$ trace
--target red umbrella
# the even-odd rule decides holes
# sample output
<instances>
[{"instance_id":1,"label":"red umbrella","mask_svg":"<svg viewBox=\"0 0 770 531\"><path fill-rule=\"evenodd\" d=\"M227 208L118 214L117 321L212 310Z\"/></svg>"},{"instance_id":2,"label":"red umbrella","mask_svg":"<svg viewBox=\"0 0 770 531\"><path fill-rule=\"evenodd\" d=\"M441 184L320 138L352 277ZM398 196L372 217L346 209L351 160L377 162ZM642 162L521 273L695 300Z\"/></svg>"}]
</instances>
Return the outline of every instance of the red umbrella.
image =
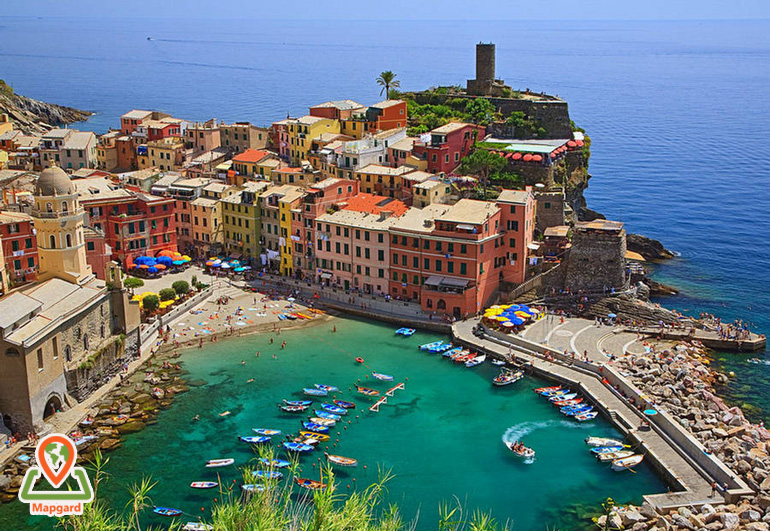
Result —
<instances>
[{"instance_id":1,"label":"red umbrella","mask_svg":"<svg viewBox=\"0 0 770 531\"><path fill-rule=\"evenodd\" d=\"M539 162L543 160L543 158L541 155L537 154L535 155L533 155L532 158L533 161Z\"/></svg>"},{"instance_id":2,"label":"red umbrella","mask_svg":"<svg viewBox=\"0 0 770 531\"><path fill-rule=\"evenodd\" d=\"M532 161L533 158L531 154L527 154L523 156L523 160L526 162Z\"/></svg>"},{"instance_id":3,"label":"red umbrella","mask_svg":"<svg viewBox=\"0 0 770 531\"><path fill-rule=\"evenodd\" d=\"M555 159L558 155L558 151L554 150L556 151L554 151L550 153L550 157Z\"/></svg>"},{"instance_id":4,"label":"red umbrella","mask_svg":"<svg viewBox=\"0 0 770 531\"><path fill-rule=\"evenodd\" d=\"M571 148L577 146L576 142L573 140L571 140L567 142L567 146Z\"/></svg>"},{"instance_id":5,"label":"red umbrella","mask_svg":"<svg viewBox=\"0 0 770 531\"><path fill-rule=\"evenodd\" d=\"M578 146L582 146L584 145L584 141L582 140L575 140L576 145Z\"/></svg>"},{"instance_id":6,"label":"red umbrella","mask_svg":"<svg viewBox=\"0 0 770 531\"><path fill-rule=\"evenodd\" d=\"M505 156L505 158L510 160L513 155L513 153L506 153Z\"/></svg>"},{"instance_id":7,"label":"red umbrella","mask_svg":"<svg viewBox=\"0 0 770 531\"><path fill-rule=\"evenodd\" d=\"M519 160L522 158L522 154L519 152L517 152L513 154L512 159L515 160Z\"/></svg>"}]
</instances>

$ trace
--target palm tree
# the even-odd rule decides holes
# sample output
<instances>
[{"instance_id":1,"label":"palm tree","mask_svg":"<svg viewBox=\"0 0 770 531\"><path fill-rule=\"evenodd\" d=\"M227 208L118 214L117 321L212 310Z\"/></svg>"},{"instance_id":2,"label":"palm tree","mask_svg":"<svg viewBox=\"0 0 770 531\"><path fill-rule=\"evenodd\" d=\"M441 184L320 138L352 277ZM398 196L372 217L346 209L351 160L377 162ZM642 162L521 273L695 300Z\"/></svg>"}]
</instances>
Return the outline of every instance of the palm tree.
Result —
<instances>
[{"instance_id":1,"label":"palm tree","mask_svg":"<svg viewBox=\"0 0 770 531\"><path fill-rule=\"evenodd\" d=\"M389 96L390 89L400 88L400 81L395 79L397 75L391 71L383 71L376 80L377 84L383 87L380 92L380 96L384 93L386 98L390 97Z\"/></svg>"}]
</instances>

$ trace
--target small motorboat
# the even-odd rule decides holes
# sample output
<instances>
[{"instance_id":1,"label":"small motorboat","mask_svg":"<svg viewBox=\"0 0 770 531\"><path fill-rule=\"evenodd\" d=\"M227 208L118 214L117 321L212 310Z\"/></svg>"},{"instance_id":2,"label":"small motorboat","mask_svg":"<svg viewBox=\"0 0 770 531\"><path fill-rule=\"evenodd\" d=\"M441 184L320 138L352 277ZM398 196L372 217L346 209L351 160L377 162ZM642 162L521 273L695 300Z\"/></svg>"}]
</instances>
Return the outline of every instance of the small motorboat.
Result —
<instances>
[{"instance_id":1,"label":"small motorboat","mask_svg":"<svg viewBox=\"0 0 770 531\"><path fill-rule=\"evenodd\" d=\"M538 394L543 395L547 393L555 392L560 390L563 388L560 386L552 386L550 387L546 387L536 388L535 387L534 392Z\"/></svg>"},{"instance_id":2,"label":"small motorboat","mask_svg":"<svg viewBox=\"0 0 770 531\"><path fill-rule=\"evenodd\" d=\"M597 415L598 417L598 412L594 411L590 411L588 412L580 413L574 416L575 419L581 422L583 422L594 419Z\"/></svg>"},{"instance_id":3,"label":"small motorboat","mask_svg":"<svg viewBox=\"0 0 770 531\"><path fill-rule=\"evenodd\" d=\"M303 428L318 433L327 434L330 429L328 426L322 425L307 421L303 421L302 424Z\"/></svg>"},{"instance_id":4,"label":"small motorboat","mask_svg":"<svg viewBox=\"0 0 770 531\"><path fill-rule=\"evenodd\" d=\"M515 455L522 458L527 459L533 459L535 456L535 451L532 449L527 447L520 443L518 444L514 442L504 442L505 446Z\"/></svg>"},{"instance_id":5,"label":"small motorboat","mask_svg":"<svg viewBox=\"0 0 770 531\"><path fill-rule=\"evenodd\" d=\"M307 395L314 396L327 396L328 392L328 391L320 389L314 388L303 388L303 393Z\"/></svg>"},{"instance_id":6,"label":"small motorboat","mask_svg":"<svg viewBox=\"0 0 770 531\"><path fill-rule=\"evenodd\" d=\"M465 362L465 367L469 368L477 366L483 363L486 359L486 355L480 355L482 356L477 356Z\"/></svg>"},{"instance_id":7,"label":"small motorboat","mask_svg":"<svg viewBox=\"0 0 770 531\"><path fill-rule=\"evenodd\" d=\"M272 436L281 435L281 430L261 428L253 428L254 433L258 434L259 435L271 437Z\"/></svg>"},{"instance_id":8,"label":"small motorboat","mask_svg":"<svg viewBox=\"0 0 770 531\"><path fill-rule=\"evenodd\" d=\"M384 381L393 381L394 377L389 375L383 374L382 373L372 372L372 376L376 379Z\"/></svg>"},{"instance_id":9,"label":"small motorboat","mask_svg":"<svg viewBox=\"0 0 770 531\"><path fill-rule=\"evenodd\" d=\"M324 384L314 384L314 388L324 391L328 392L326 393L333 392L338 392L339 388L338 387Z\"/></svg>"},{"instance_id":10,"label":"small motorboat","mask_svg":"<svg viewBox=\"0 0 770 531\"><path fill-rule=\"evenodd\" d=\"M356 407L355 403L337 399L333 400L334 404L345 409L353 409Z\"/></svg>"},{"instance_id":11,"label":"small motorboat","mask_svg":"<svg viewBox=\"0 0 770 531\"><path fill-rule=\"evenodd\" d=\"M192 482L190 485L191 488L200 489L209 489L218 486L218 482L208 481L195 481L197 482Z\"/></svg>"},{"instance_id":12,"label":"small motorboat","mask_svg":"<svg viewBox=\"0 0 770 531\"><path fill-rule=\"evenodd\" d=\"M364 359L361 357L356 357L355 360L357 363L362 364L364 363Z\"/></svg>"},{"instance_id":13,"label":"small motorboat","mask_svg":"<svg viewBox=\"0 0 770 531\"><path fill-rule=\"evenodd\" d=\"M625 444L621 441L616 439L599 437L589 437L585 439L585 443L590 446L598 447L615 446L622 446Z\"/></svg>"},{"instance_id":14,"label":"small motorboat","mask_svg":"<svg viewBox=\"0 0 770 531\"><path fill-rule=\"evenodd\" d=\"M577 405L581 403L584 399L581 397L572 399L564 400L560 400L553 402L551 402L555 405L560 407Z\"/></svg>"},{"instance_id":15,"label":"small motorboat","mask_svg":"<svg viewBox=\"0 0 770 531\"><path fill-rule=\"evenodd\" d=\"M398 335L402 335L403 336L408 337L412 335L416 332L416 330L412 328L398 328L395 333Z\"/></svg>"},{"instance_id":16,"label":"small motorboat","mask_svg":"<svg viewBox=\"0 0 770 531\"><path fill-rule=\"evenodd\" d=\"M443 341L435 341L437 342L433 342L421 345L418 348L425 351L438 347L443 344Z\"/></svg>"},{"instance_id":17,"label":"small motorboat","mask_svg":"<svg viewBox=\"0 0 770 531\"><path fill-rule=\"evenodd\" d=\"M453 348L454 346L450 343L445 343L441 342L439 345L426 349L431 353L441 353Z\"/></svg>"},{"instance_id":18,"label":"small motorboat","mask_svg":"<svg viewBox=\"0 0 770 531\"><path fill-rule=\"evenodd\" d=\"M590 412L593 410L593 406L585 405L580 406L571 406L560 408L560 412L566 416L570 416L573 417L579 414L582 414Z\"/></svg>"},{"instance_id":19,"label":"small motorboat","mask_svg":"<svg viewBox=\"0 0 770 531\"><path fill-rule=\"evenodd\" d=\"M273 468L287 468L292 464L288 461L279 459L260 458L259 461L262 465Z\"/></svg>"},{"instance_id":20,"label":"small motorboat","mask_svg":"<svg viewBox=\"0 0 770 531\"><path fill-rule=\"evenodd\" d=\"M286 412L296 413L298 412L302 412L308 409L310 406L285 405L281 404L280 406L279 404L280 409Z\"/></svg>"},{"instance_id":21,"label":"small motorboat","mask_svg":"<svg viewBox=\"0 0 770 531\"><path fill-rule=\"evenodd\" d=\"M462 355L462 354L467 352L462 349L462 347L456 347L454 348L446 351L442 353L442 356L448 358L454 359L455 355L456 356Z\"/></svg>"},{"instance_id":22,"label":"small motorboat","mask_svg":"<svg viewBox=\"0 0 770 531\"><path fill-rule=\"evenodd\" d=\"M283 442L282 446L285 449L292 452L303 453L314 451L314 447L310 445L296 442Z\"/></svg>"},{"instance_id":23,"label":"small motorboat","mask_svg":"<svg viewBox=\"0 0 770 531\"><path fill-rule=\"evenodd\" d=\"M311 422L321 426L332 427L336 425L336 421L334 420L321 418L319 417L311 417L309 418L310 422Z\"/></svg>"},{"instance_id":24,"label":"small motorboat","mask_svg":"<svg viewBox=\"0 0 770 531\"><path fill-rule=\"evenodd\" d=\"M578 394L576 393L570 393L566 394L558 395L548 397L549 402L554 402L566 400L570 400L576 398L577 398Z\"/></svg>"},{"instance_id":25,"label":"small motorboat","mask_svg":"<svg viewBox=\"0 0 770 531\"><path fill-rule=\"evenodd\" d=\"M179 509L164 507L154 507L153 510L154 513L163 516L173 517L178 516L183 513Z\"/></svg>"},{"instance_id":26,"label":"small motorboat","mask_svg":"<svg viewBox=\"0 0 770 531\"><path fill-rule=\"evenodd\" d=\"M608 446L604 447L595 447L590 450L592 453L597 455L616 452L623 450L623 446Z\"/></svg>"},{"instance_id":27,"label":"small motorboat","mask_svg":"<svg viewBox=\"0 0 770 531\"><path fill-rule=\"evenodd\" d=\"M325 455L328 461L334 464L345 467L356 467L358 463L357 459L334 455L326 453Z\"/></svg>"},{"instance_id":28,"label":"small motorboat","mask_svg":"<svg viewBox=\"0 0 770 531\"><path fill-rule=\"evenodd\" d=\"M358 386L356 386L357 391L361 394L367 396L379 396L381 391L359 386Z\"/></svg>"},{"instance_id":29,"label":"small motorboat","mask_svg":"<svg viewBox=\"0 0 770 531\"><path fill-rule=\"evenodd\" d=\"M276 479L282 479L284 475L280 472L275 470L268 471L262 470L257 470L252 472L252 476L262 479L266 479L271 480Z\"/></svg>"},{"instance_id":30,"label":"small motorboat","mask_svg":"<svg viewBox=\"0 0 770 531\"><path fill-rule=\"evenodd\" d=\"M319 481L314 480L305 478L294 478L295 483L301 487L310 490L316 490L325 488L327 485Z\"/></svg>"},{"instance_id":31,"label":"small motorboat","mask_svg":"<svg viewBox=\"0 0 770 531\"><path fill-rule=\"evenodd\" d=\"M301 437L309 438L314 439L320 442L325 442L329 440L329 435L319 433L312 431L307 430L303 430L299 432Z\"/></svg>"},{"instance_id":32,"label":"small motorboat","mask_svg":"<svg viewBox=\"0 0 770 531\"><path fill-rule=\"evenodd\" d=\"M309 406L312 404L312 400L288 400L284 399L283 402L285 405L294 406Z\"/></svg>"},{"instance_id":33,"label":"small motorboat","mask_svg":"<svg viewBox=\"0 0 770 531\"><path fill-rule=\"evenodd\" d=\"M268 436L242 436L238 438L242 442L250 444L259 444L269 442L272 438Z\"/></svg>"},{"instance_id":34,"label":"small motorboat","mask_svg":"<svg viewBox=\"0 0 770 531\"><path fill-rule=\"evenodd\" d=\"M523 372L519 371L513 372L506 369L501 372L498 376L493 379L492 383L496 386L504 386L512 384L519 380L523 377Z\"/></svg>"},{"instance_id":35,"label":"small motorboat","mask_svg":"<svg viewBox=\"0 0 770 531\"><path fill-rule=\"evenodd\" d=\"M321 406L324 410L333 414L340 415L347 415L347 409L328 403L323 403ZM320 416L322 415L317 415ZM333 419L336 420L338 419Z\"/></svg>"},{"instance_id":36,"label":"small motorboat","mask_svg":"<svg viewBox=\"0 0 770 531\"><path fill-rule=\"evenodd\" d=\"M340 420L341 416L330 412L329 411L319 410L315 410L314 412L317 417L336 421Z\"/></svg>"},{"instance_id":37,"label":"small motorboat","mask_svg":"<svg viewBox=\"0 0 770 531\"><path fill-rule=\"evenodd\" d=\"M228 416L231 415L231 411L228 410L221 413L219 413L219 417L221 417L223 418Z\"/></svg>"},{"instance_id":38,"label":"small motorboat","mask_svg":"<svg viewBox=\"0 0 770 531\"><path fill-rule=\"evenodd\" d=\"M214 526L200 522L187 522L181 529L184 531L214 531Z\"/></svg>"},{"instance_id":39,"label":"small motorboat","mask_svg":"<svg viewBox=\"0 0 770 531\"><path fill-rule=\"evenodd\" d=\"M228 466L234 464L235 459L231 458L224 458L222 459L216 459L207 461L206 468L214 468Z\"/></svg>"},{"instance_id":40,"label":"small motorboat","mask_svg":"<svg viewBox=\"0 0 770 531\"><path fill-rule=\"evenodd\" d=\"M264 491L266 487L262 484L254 483L256 484L245 484L241 486L241 489L248 493L260 492Z\"/></svg>"},{"instance_id":41,"label":"small motorboat","mask_svg":"<svg viewBox=\"0 0 770 531\"><path fill-rule=\"evenodd\" d=\"M541 393L541 396L548 398L558 397L562 397L569 394L573 394L572 393L569 389L559 389L552 391L548 391Z\"/></svg>"},{"instance_id":42,"label":"small motorboat","mask_svg":"<svg viewBox=\"0 0 770 531\"><path fill-rule=\"evenodd\" d=\"M644 458L643 454L636 454L629 457L618 459L612 462L611 468L616 471L620 471L630 469L641 463Z\"/></svg>"},{"instance_id":43,"label":"small motorboat","mask_svg":"<svg viewBox=\"0 0 770 531\"><path fill-rule=\"evenodd\" d=\"M493 365L498 366L505 366L506 364L507 363L503 360L495 358L494 358L489 362Z\"/></svg>"},{"instance_id":44,"label":"small motorboat","mask_svg":"<svg viewBox=\"0 0 770 531\"><path fill-rule=\"evenodd\" d=\"M600 454L596 455L597 459L602 462L608 462L633 456L634 452L630 450L622 450L615 452L611 452L604 454Z\"/></svg>"}]
</instances>

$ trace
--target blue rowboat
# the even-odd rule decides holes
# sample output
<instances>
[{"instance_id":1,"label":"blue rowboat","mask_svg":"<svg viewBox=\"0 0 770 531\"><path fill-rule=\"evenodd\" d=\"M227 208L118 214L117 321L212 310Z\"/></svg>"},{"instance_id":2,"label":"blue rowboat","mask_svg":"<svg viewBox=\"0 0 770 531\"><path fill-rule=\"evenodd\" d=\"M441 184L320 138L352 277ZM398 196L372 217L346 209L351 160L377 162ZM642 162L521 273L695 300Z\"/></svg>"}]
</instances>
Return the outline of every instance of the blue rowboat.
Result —
<instances>
[{"instance_id":1,"label":"blue rowboat","mask_svg":"<svg viewBox=\"0 0 770 531\"><path fill-rule=\"evenodd\" d=\"M306 444L293 442L284 442L283 445L284 449L294 452L303 453L314 451L314 447Z\"/></svg>"},{"instance_id":2,"label":"blue rowboat","mask_svg":"<svg viewBox=\"0 0 770 531\"><path fill-rule=\"evenodd\" d=\"M443 344L443 341L437 341L435 342L429 343L421 345L418 348L421 350L428 350L432 348L438 347L439 345Z\"/></svg>"},{"instance_id":3,"label":"blue rowboat","mask_svg":"<svg viewBox=\"0 0 770 531\"><path fill-rule=\"evenodd\" d=\"M330 427L310 422L305 421L301 423L304 428L313 432L325 434L329 432Z\"/></svg>"},{"instance_id":4,"label":"blue rowboat","mask_svg":"<svg viewBox=\"0 0 770 531\"><path fill-rule=\"evenodd\" d=\"M289 400L283 399L283 403L290 406L308 406L312 404L312 400Z\"/></svg>"},{"instance_id":5,"label":"blue rowboat","mask_svg":"<svg viewBox=\"0 0 770 531\"><path fill-rule=\"evenodd\" d=\"M309 405L299 406L301 405L292 405L280 404L279 406L282 411L295 413L304 411L310 407Z\"/></svg>"},{"instance_id":6,"label":"blue rowboat","mask_svg":"<svg viewBox=\"0 0 770 531\"><path fill-rule=\"evenodd\" d=\"M338 392L339 388L338 387L324 384L314 384L314 387L317 389L328 392Z\"/></svg>"},{"instance_id":7,"label":"blue rowboat","mask_svg":"<svg viewBox=\"0 0 770 531\"><path fill-rule=\"evenodd\" d=\"M269 437L272 436L281 435L281 430L261 428L253 428L253 430L256 434Z\"/></svg>"},{"instance_id":8,"label":"blue rowboat","mask_svg":"<svg viewBox=\"0 0 770 531\"><path fill-rule=\"evenodd\" d=\"M244 437L239 437L239 441L251 444L258 444L268 442L272 439L268 436L248 436Z\"/></svg>"},{"instance_id":9,"label":"blue rowboat","mask_svg":"<svg viewBox=\"0 0 770 531\"><path fill-rule=\"evenodd\" d=\"M444 357L451 357L458 354L463 351L462 347L455 347L453 348L448 350L442 353L443 358Z\"/></svg>"},{"instance_id":10,"label":"blue rowboat","mask_svg":"<svg viewBox=\"0 0 770 531\"><path fill-rule=\"evenodd\" d=\"M345 409L353 409L356 407L355 403L337 399L333 400L334 404Z\"/></svg>"},{"instance_id":11,"label":"blue rowboat","mask_svg":"<svg viewBox=\"0 0 770 531\"><path fill-rule=\"evenodd\" d=\"M372 376L375 378L379 380L386 381L393 381L394 377L389 375L384 374L375 372L372 372Z\"/></svg>"},{"instance_id":12,"label":"blue rowboat","mask_svg":"<svg viewBox=\"0 0 770 531\"><path fill-rule=\"evenodd\" d=\"M586 412L592 410L593 406L586 404L577 404L579 405L564 406L560 407L560 412L564 413L567 412Z\"/></svg>"},{"instance_id":13,"label":"blue rowboat","mask_svg":"<svg viewBox=\"0 0 770 531\"><path fill-rule=\"evenodd\" d=\"M317 417L337 421L341 419L340 415L334 414L327 411L319 410L315 410L314 412Z\"/></svg>"},{"instance_id":14,"label":"blue rowboat","mask_svg":"<svg viewBox=\"0 0 770 531\"><path fill-rule=\"evenodd\" d=\"M617 452L623 450L623 446L608 446L606 447L601 447L591 448L589 452L599 455L607 453Z\"/></svg>"},{"instance_id":15,"label":"blue rowboat","mask_svg":"<svg viewBox=\"0 0 770 531\"><path fill-rule=\"evenodd\" d=\"M178 509L165 507L154 507L153 512L159 515L172 517L180 515L182 511Z\"/></svg>"},{"instance_id":16,"label":"blue rowboat","mask_svg":"<svg viewBox=\"0 0 770 531\"><path fill-rule=\"evenodd\" d=\"M291 464L289 461L278 459L259 458L259 462L265 466L276 468L288 468Z\"/></svg>"},{"instance_id":17,"label":"blue rowboat","mask_svg":"<svg viewBox=\"0 0 770 531\"><path fill-rule=\"evenodd\" d=\"M394 332L398 335L400 335L408 337L412 335L416 332L416 330L412 328L400 328Z\"/></svg>"},{"instance_id":18,"label":"blue rowboat","mask_svg":"<svg viewBox=\"0 0 770 531\"><path fill-rule=\"evenodd\" d=\"M329 393L325 390L314 388L303 388L303 393L307 395L314 396L325 396Z\"/></svg>"},{"instance_id":19,"label":"blue rowboat","mask_svg":"<svg viewBox=\"0 0 770 531\"><path fill-rule=\"evenodd\" d=\"M283 478L283 474L281 472L273 470L269 471L257 470L252 472L253 476L263 479L279 479Z\"/></svg>"},{"instance_id":20,"label":"blue rowboat","mask_svg":"<svg viewBox=\"0 0 770 531\"><path fill-rule=\"evenodd\" d=\"M587 409L571 410L572 411L561 412L567 416L571 416L573 417L580 414L584 414L589 413L593 411L593 407L589 406Z\"/></svg>"},{"instance_id":21,"label":"blue rowboat","mask_svg":"<svg viewBox=\"0 0 770 531\"><path fill-rule=\"evenodd\" d=\"M262 484L245 484L241 486L242 490L252 493L255 492L260 492L264 491L266 487Z\"/></svg>"},{"instance_id":22,"label":"blue rowboat","mask_svg":"<svg viewBox=\"0 0 770 531\"><path fill-rule=\"evenodd\" d=\"M328 403L323 403L321 407L325 410L334 414L341 415L347 415L347 410L341 407ZM337 420L336 418L332 420Z\"/></svg>"},{"instance_id":23,"label":"blue rowboat","mask_svg":"<svg viewBox=\"0 0 770 531\"><path fill-rule=\"evenodd\" d=\"M558 401L569 400L576 398L578 396L577 393L567 393L569 394L565 394L555 395L548 398L550 402L554 402Z\"/></svg>"},{"instance_id":24,"label":"blue rowboat","mask_svg":"<svg viewBox=\"0 0 770 531\"><path fill-rule=\"evenodd\" d=\"M580 413L574 416L574 418L580 422L582 422L594 419L598 414L598 412L594 411L590 411L588 412Z\"/></svg>"}]
</instances>

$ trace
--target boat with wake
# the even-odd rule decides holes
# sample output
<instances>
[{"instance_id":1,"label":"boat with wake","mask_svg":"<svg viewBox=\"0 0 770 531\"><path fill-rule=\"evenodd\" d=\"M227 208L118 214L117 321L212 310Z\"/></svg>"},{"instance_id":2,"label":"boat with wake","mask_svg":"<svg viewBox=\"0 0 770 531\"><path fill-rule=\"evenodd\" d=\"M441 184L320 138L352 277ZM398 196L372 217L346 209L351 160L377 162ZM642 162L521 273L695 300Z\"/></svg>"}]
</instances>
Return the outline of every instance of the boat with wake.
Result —
<instances>
[{"instance_id":1,"label":"boat with wake","mask_svg":"<svg viewBox=\"0 0 770 531\"><path fill-rule=\"evenodd\" d=\"M505 446L515 455L521 458L526 459L533 459L535 456L535 452L534 450L523 445L523 443L517 442L504 442Z\"/></svg>"}]
</instances>

